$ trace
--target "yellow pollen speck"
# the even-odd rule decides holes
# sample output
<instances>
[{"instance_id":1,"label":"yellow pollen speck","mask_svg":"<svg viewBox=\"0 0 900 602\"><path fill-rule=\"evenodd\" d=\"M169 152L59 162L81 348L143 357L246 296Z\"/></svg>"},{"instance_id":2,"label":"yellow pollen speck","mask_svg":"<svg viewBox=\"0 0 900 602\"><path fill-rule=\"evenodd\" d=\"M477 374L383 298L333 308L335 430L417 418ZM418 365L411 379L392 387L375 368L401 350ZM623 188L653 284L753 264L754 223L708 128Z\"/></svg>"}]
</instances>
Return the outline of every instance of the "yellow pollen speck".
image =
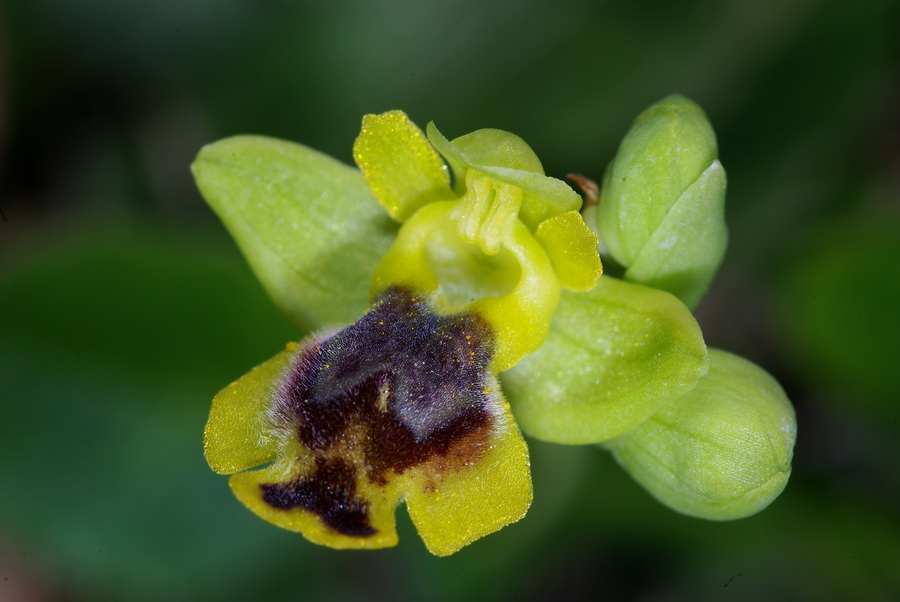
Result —
<instances>
[{"instance_id":1,"label":"yellow pollen speck","mask_svg":"<svg viewBox=\"0 0 900 602\"><path fill-rule=\"evenodd\" d=\"M293 352L296 348L298 343L294 342L288 342L285 346L286 353L287 352Z\"/></svg>"},{"instance_id":2,"label":"yellow pollen speck","mask_svg":"<svg viewBox=\"0 0 900 602\"><path fill-rule=\"evenodd\" d=\"M380 411L385 412L388 410L388 404L390 391L389 387L387 383L383 383L379 389L378 397L376 405Z\"/></svg>"}]
</instances>

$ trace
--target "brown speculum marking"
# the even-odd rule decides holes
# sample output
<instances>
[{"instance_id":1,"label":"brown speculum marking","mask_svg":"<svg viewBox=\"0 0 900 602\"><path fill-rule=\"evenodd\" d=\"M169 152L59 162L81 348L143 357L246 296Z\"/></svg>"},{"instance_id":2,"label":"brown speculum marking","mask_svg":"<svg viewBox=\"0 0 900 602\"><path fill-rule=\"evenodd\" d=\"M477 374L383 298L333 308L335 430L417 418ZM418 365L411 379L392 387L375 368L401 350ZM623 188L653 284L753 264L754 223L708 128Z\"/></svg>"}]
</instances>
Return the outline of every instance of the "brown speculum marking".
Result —
<instances>
[{"instance_id":1,"label":"brown speculum marking","mask_svg":"<svg viewBox=\"0 0 900 602\"><path fill-rule=\"evenodd\" d=\"M302 507L319 515L323 523L347 535L366 536L374 534L375 530L369 523L367 513L368 505L363 501L357 499L355 493L356 485L354 468L348 463L339 459L329 462L321 458L316 458L315 478L308 478L285 484L262 484L263 498L272 507L286 510L296 507Z\"/></svg>"},{"instance_id":2,"label":"brown speculum marking","mask_svg":"<svg viewBox=\"0 0 900 602\"><path fill-rule=\"evenodd\" d=\"M262 484L263 499L273 508L286 509L301 507L319 516L324 524L345 535L364 537L377 532L370 524L368 503L358 494L358 478L383 487L391 475L399 475L413 467L432 462L434 472L456 470L478 459L485 449L493 417L488 408L487 369L494 347L490 326L476 314L436 315L425 300L396 287L385 292L360 320L323 341L306 346L293 361L285 376L273 408L276 421L290 428L313 459L311 471L288 483Z\"/></svg>"}]
</instances>

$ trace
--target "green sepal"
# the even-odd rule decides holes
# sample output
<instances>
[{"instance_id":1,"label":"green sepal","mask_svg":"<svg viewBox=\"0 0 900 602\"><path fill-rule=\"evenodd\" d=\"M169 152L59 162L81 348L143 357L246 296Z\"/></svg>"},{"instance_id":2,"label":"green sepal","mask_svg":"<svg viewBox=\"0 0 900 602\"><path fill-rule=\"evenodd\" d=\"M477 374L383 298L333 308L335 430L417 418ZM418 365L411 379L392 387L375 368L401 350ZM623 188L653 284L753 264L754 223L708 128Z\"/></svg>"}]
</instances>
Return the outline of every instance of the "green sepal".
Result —
<instances>
[{"instance_id":1,"label":"green sepal","mask_svg":"<svg viewBox=\"0 0 900 602\"><path fill-rule=\"evenodd\" d=\"M794 411L783 390L769 374L749 361L721 350L710 349L710 369L693 390L661 408L655 415L631 431L605 444L624 468L657 499L675 510L692 516L714 520L736 519L754 514L769 505L783 490L790 474L796 427Z\"/></svg>"},{"instance_id":2,"label":"green sepal","mask_svg":"<svg viewBox=\"0 0 900 602\"><path fill-rule=\"evenodd\" d=\"M507 131L490 128L483 128L456 138L450 144L457 149L468 165L504 167L516 170L544 174L543 166L531 147L520 137ZM446 149L443 136L439 136L435 138Z\"/></svg>"},{"instance_id":3,"label":"green sepal","mask_svg":"<svg viewBox=\"0 0 900 602\"><path fill-rule=\"evenodd\" d=\"M727 244L727 232L724 220L725 173L717 158L717 145L714 132L705 114L696 104L679 95L672 95L653 105L639 116L623 140L604 178L600 203L597 210L597 223L602 243L615 261L625 267L624 279L671 292L692 308L698 304L720 264Z\"/></svg>"},{"instance_id":4,"label":"green sepal","mask_svg":"<svg viewBox=\"0 0 900 602\"><path fill-rule=\"evenodd\" d=\"M500 376L517 420L526 434L541 440L566 444L598 443L620 435L644 421L672 399L690 390L707 370L708 357L700 328L689 310L672 294L605 276L587 293L563 292L546 340L539 350L526 357L513 369Z\"/></svg>"},{"instance_id":5,"label":"green sepal","mask_svg":"<svg viewBox=\"0 0 900 602\"><path fill-rule=\"evenodd\" d=\"M456 177L456 191L462 195L466 170L473 169L489 177L520 188L524 194L518 217L533 231L543 221L561 213L581 209L582 198L565 182L545 175L539 160L531 148L518 136L501 130L491 129L478 130L450 141L440 133L434 123L430 122L426 129L429 140L452 168Z\"/></svg>"},{"instance_id":6,"label":"green sepal","mask_svg":"<svg viewBox=\"0 0 900 602\"><path fill-rule=\"evenodd\" d=\"M358 170L299 144L259 136L238 136L219 141L203 148L191 167L199 190L233 236L256 274L275 303L300 330L305 331L327 324L351 323L369 306L368 286L379 258L385 253L396 233L397 228L374 199Z\"/></svg>"}]
</instances>

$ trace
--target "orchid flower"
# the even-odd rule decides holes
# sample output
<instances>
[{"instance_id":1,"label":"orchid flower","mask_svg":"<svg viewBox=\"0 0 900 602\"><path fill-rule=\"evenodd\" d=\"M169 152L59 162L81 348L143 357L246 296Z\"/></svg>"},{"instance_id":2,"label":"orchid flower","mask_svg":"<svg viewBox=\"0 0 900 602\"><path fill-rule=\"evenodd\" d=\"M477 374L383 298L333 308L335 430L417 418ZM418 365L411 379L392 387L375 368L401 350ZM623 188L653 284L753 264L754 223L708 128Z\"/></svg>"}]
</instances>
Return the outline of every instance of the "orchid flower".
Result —
<instances>
[{"instance_id":1,"label":"orchid flower","mask_svg":"<svg viewBox=\"0 0 900 602\"><path fill-rule=\"evenodd\" d=\"M254 513L313 542L337 548L377 548L396 545L395 510L402 501L429 551L444 556L525 516L532 498L528 449L522 434L565 444L603 443L649 491L679 511L709 518L733 518L762 508L782 490L789 471L793 414L777 383L748 362L706 348L700 329L680 295L699 300L721 256L701 259L686 279L684 265L702 255L681 245L662 262L652 234L663 231L666 245L680 232L665 216L683 215L718 226L725 180L714 151L700 158L701 179L688 177L671 210L644 213L636 221L625 204L611 199L600 227L615 230L605 247L583 217L581 196L562 181L546 175L536 155L520 137L488 128L448 141L432 123L423 132L400 111L366 116L353 149L357 170L301 145L263 137L237 136L204 147L192 167L199 189L234 237L274 301L307 337L291 344L221 391L213 401L203 445L212 470L229 475L232 492ZM711 448L702 446L746 414L745 402L733 399L735 371L743 375L750 405L764 407L743 443L724 440ZM749 464L732 477L710 481L693 464L698 453L727 459L739 452ZM638 264L620 279L601 275L601 248L619 265ZM723 237L713 232L702 244L723 247ZM773 443L771 434L777 421L782 437ZM648 214L665 222L647 225Z\"/></svg>"}]
</instances>

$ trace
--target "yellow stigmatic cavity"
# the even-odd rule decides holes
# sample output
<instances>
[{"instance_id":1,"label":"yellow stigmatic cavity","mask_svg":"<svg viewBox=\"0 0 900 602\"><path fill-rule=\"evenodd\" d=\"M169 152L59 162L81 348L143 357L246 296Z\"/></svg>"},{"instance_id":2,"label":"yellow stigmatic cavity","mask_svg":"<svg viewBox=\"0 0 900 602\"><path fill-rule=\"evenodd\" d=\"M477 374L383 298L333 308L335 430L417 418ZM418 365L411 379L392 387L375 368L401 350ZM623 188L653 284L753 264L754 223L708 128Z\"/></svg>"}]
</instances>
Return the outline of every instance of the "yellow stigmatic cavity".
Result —
<instances>
[{"instance_id":1,"label":"yellow stigmatic cavity","mask_svg":"<svg viewBox=\"0 0 900 602\"><path fill-rule=\"evenodd\" d=\"M393 218L402 222L423 206L433 201L452 198L453 194L450 188L449 172L440 157L419 129L400 111L392 111L379 115L368 115L364 117L361 131L354 145L354 158L375 197Z\"/></svg>"},{"instance_id":2,"label":"yellow stigmatic cavity","mask_svg":"<svg viewBox=\"0 0 900 602\"><path fill-rule=\"evenodd\" d=\"M458 202L432 203L418 212L401 228L395 241L375 271L372 294L377 295L391 287L398 286L427 293L439 313L472 312L485 318L493 329L496 342L496 352L491 365L492 371L497 372L507 369L540 346L546 336L550 319L559 299L560 285L547 254L525 225L518 220L513 220L494 256L484 253L479 246L465 241L459 236Z\"/></svg>"},{"instance_id":3,"label":"yellow stigmatic cavity","mask_svg":"<svg viewBox=\"0 0 900 602\"><path fill-rule=\"evenodd\" d=\"M313 339L264 366L272 370L277 363L284 369L268 387L244 390L264 394L265 404L253 399L249 405L269 423L269 437L276 441L277 461L264 469L234 475L230 482L234 494L257 515L279 526L300 533L313 542L336 548L372 549L396 544L395 507L404 500L429 551L444 556L523 517L532 497L527 449L490 368L495 342L490 324L475 313L438 316L423 296L398 288L387 290L358 322L330 336Z\"/></svg>"},{"instance_id":4,"label":"yellow stigmatic cavity","mask_svg":"<svg viewBox=\"0 0 900 602\"><path fill-rule=\"evenodd\" d=\"M593 288L601 272L597 237L591 232L577 211L581 198L561 181L545 176L536 155L520 138L499 130L481 130L449 142L433 125L429 123L429 138L453 168L457 178L457 199L427 204L410 216L374 273L372 291L374 296L395 285L428 293L439 313L474 312L486 318L494 330L497 348L491 368L495 371L507 370L544 342L562 285L579 291Z\"/></svg>"}]
</instances>

